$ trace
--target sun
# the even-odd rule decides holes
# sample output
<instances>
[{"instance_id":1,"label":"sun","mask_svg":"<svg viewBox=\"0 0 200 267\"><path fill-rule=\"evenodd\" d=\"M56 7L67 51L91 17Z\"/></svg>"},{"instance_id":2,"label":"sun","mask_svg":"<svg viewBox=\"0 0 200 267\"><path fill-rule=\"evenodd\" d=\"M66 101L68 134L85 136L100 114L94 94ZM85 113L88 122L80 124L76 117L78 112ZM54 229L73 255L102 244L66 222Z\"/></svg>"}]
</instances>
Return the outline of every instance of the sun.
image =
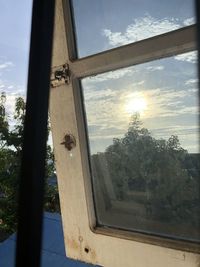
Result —
<instances>
[{"instance_id":1,"label":"sun","mask_svg":"<svg viewBox=\"0 0 200 267\"><path fill-rule=\"evenodd\" d=\"M126 104L125 105L125 109L127 113L131 114L136 113L140 113L140 114L144 112L147 108L147 102L145 98L146 97L140 96L135 96L128 100Z\"/></svg>"}]
</instances>

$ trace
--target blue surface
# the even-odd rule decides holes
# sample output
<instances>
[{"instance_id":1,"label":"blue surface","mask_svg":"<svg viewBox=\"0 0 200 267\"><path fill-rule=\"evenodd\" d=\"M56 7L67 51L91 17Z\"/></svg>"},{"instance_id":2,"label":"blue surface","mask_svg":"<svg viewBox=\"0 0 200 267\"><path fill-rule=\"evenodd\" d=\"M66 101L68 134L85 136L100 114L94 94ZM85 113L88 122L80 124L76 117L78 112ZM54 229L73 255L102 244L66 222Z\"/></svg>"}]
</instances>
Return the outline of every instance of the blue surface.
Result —
<instances>
[{"instance_id":1,"label":"blue surface","mask_svg":"<svg viewBox=\"0 0 200 267\"><path fill-rule=\"evenodd\" d=\"M65 255L64 240L62 226L61 218L59 214L51 213L44 213L44 223L42 253L42 262L41 266L44 267L87 267L94 266L67 258ZM12 234L7 240L0 244L0 267L14 267L15 253L16 238L16 234Z\"/></svg>"}]
</instances>

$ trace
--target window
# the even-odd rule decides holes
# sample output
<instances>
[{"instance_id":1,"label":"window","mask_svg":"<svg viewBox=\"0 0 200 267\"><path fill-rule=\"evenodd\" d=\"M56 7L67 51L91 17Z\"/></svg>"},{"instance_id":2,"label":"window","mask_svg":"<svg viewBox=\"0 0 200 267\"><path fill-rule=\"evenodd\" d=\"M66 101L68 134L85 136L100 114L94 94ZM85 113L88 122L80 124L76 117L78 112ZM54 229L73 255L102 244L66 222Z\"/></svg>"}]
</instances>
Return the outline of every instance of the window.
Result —
<instances>
[{"instance_id":1,"label":"window","mask_svg":"<svg viewBox=\"0 0 200 267\"><path fill-rule=\"evenodd\" d=\"M89 26L84 29L84 23L77 19L82 3L82 1L58 1L56 10L55 39L53 58L53 72L65 69L65 73L70 72L70 77L58 79L58 84L52 84L50 107L52 130L65 239L68 256L77 259L104 266L134 266L156 266L198 266L199 258L199 222L197 201L199 197L198 185L199 181L198 168L191 167L191 162L199 162L196 156L191 153L199 153L198 142L198 116L197 77L195 63L187 63L196 61L195 25L191 15L182 18L185 23L180 23L176 20L170 20L180 26L167 28L165 33L159 32L134 40L130 39L127 45L117 44L115 48L102 46L97 49L92 44L97 40L91 40L92 49L83 51L81 45L79 27L88 34ZM74 8L74 18L77 31L78 53L81 58L77 59L75 41L73 33L75 29L71 14L72 4ZM138 151L131 152L130 135L139 140L134 149L138 146ZM93 1L87 1L81 9L87 11L86 16L90 15L89 3L94 8ZM170 9L163 8L162 15L165 19L165 11L170 13L175 7L168 2ZM184 8L192 10L191 1L184 1ZM107 39L116 36L117 28L112 35L107 30ZM186 212L183 200L189 205ZM144 127L140 127L140 119L143 119ZM126 165L132 154L131 164ZM162 19L160 18L159 23L154 25L160 26ZM128 123L132 114L132 124ZM126 176L126 183L121 182ZM143 8L139 4L140 13ZM190 214L192 205L194 212ZM143 172L139 179L138 173ZM187 197L180 196L187 193ZM95 20L89 22L96 24ZM169 193L165 192L168 187Z\"/></svg>"},{"instance_id":2,"label":"window","mask_svg":"<svg viewBox=\"0 0 200 267\"><path fill-rule=\"evenodd\" d=\"M175 2L171 0L164 3L157 0L145 0L141 1L137 0L131 0L124 3L118 0L114 1L104 1L98 2L90 0L83 1L72 0L75 21L78 52L79 57L84 57L107 50L111 48L117 47L135 42L185 27L195 23L194 14L194 1L185 0L183 1L178 0Z\"/></svg>"},{"instance_id":3,"label":"window","mask_svg":"<svg viewBox=\"0 0 200 267\"><path fill-rule=\"evenodd\" d=\"M82 84L88 128L91 169L93 179L96 213L99 224L119 228L189 240L200 240L199 223L200 218L197 212L199 206L198 175L198 136L199 132L198 125L198 94L196 82L196 63L182 62L175 56L103 74L90 78L83 79ZM188 53L180 55L186 58L188 57ZM194 54L194 62L197 61Z\"/></svg>"}]
</instances>

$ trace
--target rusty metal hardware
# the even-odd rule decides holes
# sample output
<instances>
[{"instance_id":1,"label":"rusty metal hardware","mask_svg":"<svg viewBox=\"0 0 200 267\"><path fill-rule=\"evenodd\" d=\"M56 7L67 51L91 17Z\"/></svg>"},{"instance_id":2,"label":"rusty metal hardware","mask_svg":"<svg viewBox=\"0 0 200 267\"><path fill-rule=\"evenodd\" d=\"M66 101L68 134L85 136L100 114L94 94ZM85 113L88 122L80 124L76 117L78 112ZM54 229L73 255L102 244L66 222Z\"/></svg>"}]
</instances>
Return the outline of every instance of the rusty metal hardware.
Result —
<instances>
[{"instance_id":1,"label":"rusty metal hardware","mask_svg":"<svg viewBox=\"0 0 200 267\"><path fill-rule=\"evenodd\" d=\"M52 69L51 78L51 87L57 87L64 84L69 84L70 82L70 73L69 66L66 62L66 64L64 64L60 66L55 67Z\"/></svg>"},{"instance_id":2,"label":"rusty metal hardware","mask_svg":"<svg viewBox=\"0 0 200 267\"><path fill-rule=\"evenodd\" d=\"M64 137L64 141L60 144L62 145L66 146L64 147L68 149L68 151L71 151L76 145L76 141L75 137L71 134L66 134Z\"/></svg>"}]
</instances>

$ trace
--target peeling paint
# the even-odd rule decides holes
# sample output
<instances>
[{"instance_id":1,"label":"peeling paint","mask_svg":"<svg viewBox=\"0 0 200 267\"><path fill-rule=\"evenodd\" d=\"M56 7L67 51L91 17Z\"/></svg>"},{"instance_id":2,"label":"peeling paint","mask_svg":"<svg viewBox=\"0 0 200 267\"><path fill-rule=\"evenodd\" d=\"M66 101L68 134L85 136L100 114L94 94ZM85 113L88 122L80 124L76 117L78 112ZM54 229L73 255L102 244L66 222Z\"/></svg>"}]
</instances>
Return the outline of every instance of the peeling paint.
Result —
<instances>
[{"instance_id":1,"label":"peeling paint","mask_svg":"<svg viewBox=\"0 0 200 267\"><path fill-rule=\"evenodd\" d=\"M80 245L76 240L67 238L67 246L71 248L69 249L78 250L80 249Z\"/></svg>"},{"instance_id":2,"label":"peeling paint","mask_svg":"<svg viewBox=\"0 0 200 267\"><path fill-rule=\"evenodd\" d=\"M92 262L96 262L97 261L96 252L93 250L91 250L91 258Z\"/></svg>"}]
</instances>

